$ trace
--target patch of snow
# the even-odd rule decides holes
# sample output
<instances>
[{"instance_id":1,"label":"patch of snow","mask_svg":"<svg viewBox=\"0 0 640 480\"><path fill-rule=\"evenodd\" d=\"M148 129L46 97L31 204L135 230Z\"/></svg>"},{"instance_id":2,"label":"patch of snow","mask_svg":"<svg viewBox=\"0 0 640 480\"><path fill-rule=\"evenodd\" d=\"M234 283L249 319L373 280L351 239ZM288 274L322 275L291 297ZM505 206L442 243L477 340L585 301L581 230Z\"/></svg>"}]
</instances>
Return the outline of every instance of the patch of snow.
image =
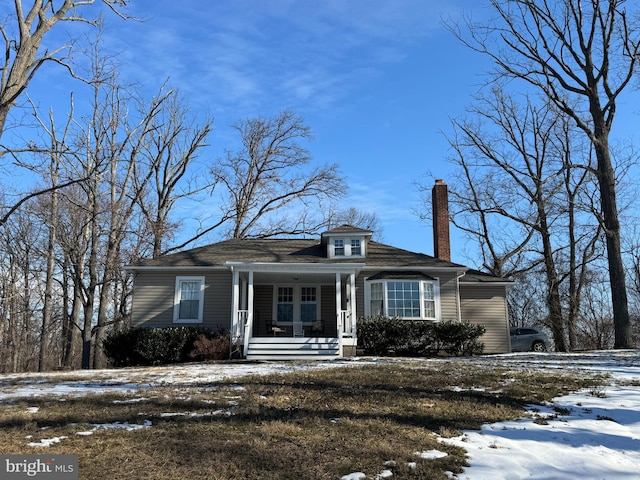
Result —
<instances>
[{"instance_id":1,"label":"patch of snow","mask_svg":"<svg viewBox=\"0 0 640 480\"><path fill-rule=\"evenodd\" d=\"M378 479L387 478L394 476L393 475L392 471L388 470L384 470L374 478Z\"/></svg>"},{"instance_id":2,"label":"patch of snow","mask_svg":"<svg viewBox=\"0 0 640 480\"><path fill-rule=\"evenodd\" d=\"M420 452L415 452L415 456L416 455L423 459L435 459L442 458L448 456L448 454L447 453L436 450L430 450L426 451Z\"/></svg>"},{"instance_id":3,"label":"patch of snow","mask_svg":"<svg viewBox=\"0 0 640 480\"><path fill-rule=\"evenodd\" d=\"M181 416L190 417L225 416L232 416L233 412L227 409L223 409L219 410L202 413L192 412L167 412L159 414L162 417L174 417Z\"/></svg>"},{"instance_id":4,"label":"patch of snow","mask_svg":"<svg viewBox=\"0 0 640 480\"><path fill-rule=\"evenodd\" d=\"M366 478L366 474L362 472L354 472L347 475L342 476L340 480L362 480Z\"/></svg>"},{"instance_id":5,"label":"patch of snow","mask_svg":"<svg viewBox=\"0 0 640 480\"><path fill-rule=\"evenodd\" d=\"M53 444L61 442L64 439L68 437L64 436L61 436L59 437L55 437L48 439L41 439L40 442L30 442L29 441L28 446L35 447L48 447Z\"/></svg>"}]
</instances>

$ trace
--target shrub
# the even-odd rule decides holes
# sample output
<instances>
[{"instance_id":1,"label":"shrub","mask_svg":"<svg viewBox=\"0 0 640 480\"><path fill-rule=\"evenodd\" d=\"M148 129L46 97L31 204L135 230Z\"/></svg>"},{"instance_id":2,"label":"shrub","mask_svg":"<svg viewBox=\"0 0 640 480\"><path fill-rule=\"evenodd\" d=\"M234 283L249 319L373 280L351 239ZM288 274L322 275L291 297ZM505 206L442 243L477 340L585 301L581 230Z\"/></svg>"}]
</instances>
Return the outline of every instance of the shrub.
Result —
<instances>
[{"instance_id":1,"label":"shrub","mask_svg":"<svg viewBox=\"0 0 640 480\"><path fill-rule=\"evenodd\" d=\"M195 360L224 360L229 358L231 343L228 335L219 335L212 339L203 334L200 334L194 343L194 349L190 352L189 356Z\"/></svg>"},{"instance_id":2,"label":"shrub","mask_svg":"<svg viewBox=\"0 0 640 480\"><path fill-rule=\"evenodd\" d=\"M405 320L381 316L363 318L358 320L358 344L366 354L377 355L422 356L434 356L443 353L456 356L481 354L484 346L478 339L485 331L485 326L451 321L434 322Z\"/></svg>"},{"instance_id":3,"label":"shrub","mask_svg":"<svg viewBox=\"0 0 640 480\"><path fill-rule=\"evenodd\" d=\"M407 330L404 321L397 318L393 318L381 316L369 317L358 320L358 344L366 353L374 355L384 355L395 351L401 345L407 342Z\"/></svg>"},{"instance_id":4,"label":"shrub","mask_svg":"<svg viewBox=\"0 0 640 480\"><path fill-rule=\"evenodd\" d=\"M434 338L437 343L439 351L443 351L454 356L463 356L478 355L482 353L484 346L478 339L485 333L486 329L484 325L480 325L467 323L448 321L433 323Z\"/></svg>"},{"instance_id":5,"label":"shrub","mask_svg":"<svg viewBox=\"0 0 640 480\"><path fill-rule=\"evenodd\" d=\"M212 339L224 335L223 332L214 333L205 329L193 327L144 328L139 327L128 330L111 332L104 341L103 346L106 354L114 366L156 365L172 363L179 363L189 361L194 357L189 356L194 350L195 342L201 337Z\"/></svg>"}]
</instances>

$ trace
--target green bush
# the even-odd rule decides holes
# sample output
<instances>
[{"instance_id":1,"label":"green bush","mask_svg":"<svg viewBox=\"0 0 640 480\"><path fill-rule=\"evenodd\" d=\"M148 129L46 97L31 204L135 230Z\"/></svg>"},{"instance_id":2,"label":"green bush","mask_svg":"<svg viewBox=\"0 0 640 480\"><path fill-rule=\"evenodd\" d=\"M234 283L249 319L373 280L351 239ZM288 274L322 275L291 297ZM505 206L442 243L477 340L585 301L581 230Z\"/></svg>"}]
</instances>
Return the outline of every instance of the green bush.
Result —
<instances>
[{"instance_id":1,"label":"green bush","mask_svg":"<svg viewBox=\"0 0 640 480\"><path fill-rule=\"evenodd\" d=\"M144 328L138 327L128 330L111 332L104 341L103 346L105 352L114 366L120 367L142 365L156 365L174 363L180 363L193 360L191 354L195 348L195 342L201 337L211 339L227 335L223 332L213 332L207 329L192 327Z\"/></svg>"},{"instance_id":2,"label":"green bush","mask_svg":"<svg viewBox=\"0 0 640 480\"><path fill-rule=\"evenodd\" d=\"M358 320L358 346L363 349L366 354L375 355L420 356L435 356L444 353L455 356L464 356L481 354L483 350L483 345L478 339L485 331L485 326L467 323L450 321L439 322L406 320L381 316L362 318Z\"/></svg>"},{"instance_id":3,"label":"green bush","mask_svg":"<svg viewBox=\"0 0 640 480\"><path fill-rule=\"evenodd\" d=\"M450 355L457 356L465 356L478 355L482 353L484 346L478 339L485 333L486 329L484 325L480 325L467 323L448 321L433 323L434 338L438 347L437 351L443 351Z\"/></svg>"}]
</instances>

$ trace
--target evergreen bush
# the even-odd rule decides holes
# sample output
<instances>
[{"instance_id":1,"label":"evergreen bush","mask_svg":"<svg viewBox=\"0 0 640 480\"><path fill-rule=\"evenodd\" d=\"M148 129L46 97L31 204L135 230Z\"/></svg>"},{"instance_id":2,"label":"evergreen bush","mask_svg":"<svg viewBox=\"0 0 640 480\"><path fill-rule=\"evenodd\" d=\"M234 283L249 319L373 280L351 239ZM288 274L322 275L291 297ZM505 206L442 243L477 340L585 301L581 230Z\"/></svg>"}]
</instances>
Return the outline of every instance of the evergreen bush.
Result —
<instances>
[{"instance_id":1,"label":"evergreen bush","mask_svg":"<svg viewBox=\"0 0 640 480\"><path fill-rule=\"evenodd\" d=\"M173 363L180 363L190 361L194 358L191 354L195 349L196 340L203 338L213 340L218 337L226 337L224 331L214 332L204 328L180 326L181 327L155 328L147 328L137 327L127 330L111 332L104 341L103 347L112 364L117 367L145 365L157 365Z\"/></svg>"},{"instance_id":2,"label":"evergreen bush","mask_svg":"<svg viewBox=\"0 0 640 480\"><path fill-rule=\"evenodd\" d=\"M478 339L485 331L485 326L455 321L445 321L439 322L407 320L393 317L377 316L358 319L358 346L363 349L365 354L374 355L421 356L436 356L444 353L455 356L465 356L482 354L484 346Z\"/></svg>"}]
</instances>

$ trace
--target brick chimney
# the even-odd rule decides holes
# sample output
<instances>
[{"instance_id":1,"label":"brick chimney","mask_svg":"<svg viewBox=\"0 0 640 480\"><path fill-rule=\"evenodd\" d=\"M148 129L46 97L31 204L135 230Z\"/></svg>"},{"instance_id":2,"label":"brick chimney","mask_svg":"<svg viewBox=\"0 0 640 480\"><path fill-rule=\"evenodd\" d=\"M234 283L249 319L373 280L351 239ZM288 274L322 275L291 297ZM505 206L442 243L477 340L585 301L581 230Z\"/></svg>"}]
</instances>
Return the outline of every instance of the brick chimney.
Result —
<instances>
[{"instance_id":1,"label":"brick chimney","mask_svg":"<svg viewBox=\"0 0 640 480\"><path fill-rule=\"evenodd\" d=\"M432 190L432 207L433 221L434 243L434 256L439 259L447 261L451 261L450 243L449 222L448 197L448 189L446 184L442 179L437 179Z\"/></svg>"}]
</instances>

